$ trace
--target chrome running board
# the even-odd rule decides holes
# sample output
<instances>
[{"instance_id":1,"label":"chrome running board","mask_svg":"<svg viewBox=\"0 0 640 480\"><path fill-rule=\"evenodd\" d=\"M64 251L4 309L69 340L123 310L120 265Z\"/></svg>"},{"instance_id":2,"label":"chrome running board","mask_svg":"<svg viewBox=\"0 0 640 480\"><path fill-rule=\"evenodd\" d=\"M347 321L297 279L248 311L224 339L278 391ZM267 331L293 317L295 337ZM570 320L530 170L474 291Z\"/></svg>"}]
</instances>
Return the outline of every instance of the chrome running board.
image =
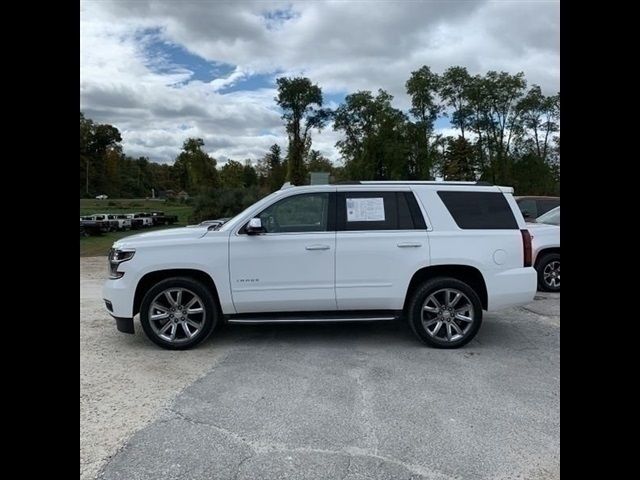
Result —
<instances>
[{"instance_id":1,"label":"chrome running board","mask_svg":"<svg viewBox=\"0 0 640 480\"><path fill-rule=\"evenodd\" d=\"M279 324L302 323L323 323L385 321L397 320L400 316L401 312L391 311L351 311L337 312L333 311L331 312L284 312L244 314L231 315L227 316L227 322L233 324Z\"/></svg>"},{"instance_id":2,"label":"chrome running board","mask_svg":"<svg viewBox=\"0 0 640 480\"><path fill-rule=\"evenodd\" d=\"M398 317L369 317L367 318L334 318L330 319L326 318L280 318L262 319L258 318L250 319L229 319L227 323L236 324L254 324L277 323L300 323L345 322L376 321L385 321L396 320Z\"/></svg>"}]
</instances>

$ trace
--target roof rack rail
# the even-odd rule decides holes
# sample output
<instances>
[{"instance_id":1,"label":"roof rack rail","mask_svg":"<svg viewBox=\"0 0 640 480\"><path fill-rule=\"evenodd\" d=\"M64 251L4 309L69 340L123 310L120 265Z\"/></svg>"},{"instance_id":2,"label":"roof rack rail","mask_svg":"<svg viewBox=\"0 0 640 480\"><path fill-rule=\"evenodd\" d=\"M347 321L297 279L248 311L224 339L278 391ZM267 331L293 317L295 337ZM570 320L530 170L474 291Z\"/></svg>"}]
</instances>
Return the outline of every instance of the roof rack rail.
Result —
<instances>
[{"instance_id":1,"label":"roof rack rail","mask_svg":"<svg viewBox=\"0 0 640 480\"><path fill-rule=\"evenodd\" d=\"M332 185L352 185L385 184L389 185L416 184L441 185L465 185L488 186L495 186L491 183L486 181L454 181L456 180L448 181L424 180L376 180L354 181L348 180L350 181L340 181L332 183Z\"/></svg>"},{"instance_id":2,"label":"roof rack rail","mask_svg":"<svg viewBox=\"0 0 640 480\"><path fill-rule=\"evenodd\" d=\"M463 185L490 186L494 186L488 182L482 181L464 181L450 180L446 181L434 180L385 180L383 181L364 181L358 182L365 185L370 184L395 185L405 185L409 184L420 185L441 185L445 186L452 185Z\"/></svg>"}]
</instances>

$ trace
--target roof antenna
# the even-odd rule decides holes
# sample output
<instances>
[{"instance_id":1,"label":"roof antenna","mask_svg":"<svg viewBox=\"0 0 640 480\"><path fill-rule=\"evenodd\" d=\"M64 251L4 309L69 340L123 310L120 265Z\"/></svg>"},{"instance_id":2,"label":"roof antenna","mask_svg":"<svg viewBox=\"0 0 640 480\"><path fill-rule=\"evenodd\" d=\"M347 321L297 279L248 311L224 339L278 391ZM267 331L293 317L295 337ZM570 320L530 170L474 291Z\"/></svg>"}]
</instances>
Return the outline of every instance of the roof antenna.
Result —
<instances>
[{"instance_id":1,"label":"roof antenna","mask_svg":"<svg viewBox=\"0 0 640 480\"><path fill-rule=\"evenodd\" d=\"M291 188L295 185L293 185L289 182L287 182L283 184L280 190L284 190L290 188Z\"/></svg>"}]
</instances>

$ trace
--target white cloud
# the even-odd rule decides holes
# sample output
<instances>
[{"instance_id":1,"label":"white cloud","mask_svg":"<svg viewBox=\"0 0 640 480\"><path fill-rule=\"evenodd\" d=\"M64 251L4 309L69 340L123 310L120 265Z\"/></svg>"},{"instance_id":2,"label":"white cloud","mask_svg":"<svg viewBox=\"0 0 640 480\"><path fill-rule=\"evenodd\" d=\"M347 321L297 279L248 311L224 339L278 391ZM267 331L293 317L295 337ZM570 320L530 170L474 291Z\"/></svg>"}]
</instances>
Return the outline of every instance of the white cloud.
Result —
<instances>
[{"instance_id":1,"label":"white cloud","mask_svg":"<svg viewBox=\"0 0 640 480\"><path fill-rule=\"evenodd\" d=\"M529 82L540 84L548 95L559 90L559 3L555 1L489 2L407 2L399 6L397 2L244 2L88 1L81 2L81 109L95 121L113 124L122 131L125 151L132 155L147 155L154 161L172 162L186 136L204 137L206 149L217 158L254 159L262 156L273 142L286 146L286 136L274 98L276 93L274 87L225 93L226 89L259 74L307 75L329 94L384 88L395 96L394 105L405 110L410 105L403 87L411 71L428 64L437 73L452 65L465 65L471 73L483 73L489 70L524 71ZM193 80L188 66L172 66L166 57L150 57L144 33L152 29L156 37L209 60L234 65L232 73L207 83ZM340 136L329 127L321 133L314 132L314 147L333 160L339 159L334 145Z\"/></svg>"}]
</instances>

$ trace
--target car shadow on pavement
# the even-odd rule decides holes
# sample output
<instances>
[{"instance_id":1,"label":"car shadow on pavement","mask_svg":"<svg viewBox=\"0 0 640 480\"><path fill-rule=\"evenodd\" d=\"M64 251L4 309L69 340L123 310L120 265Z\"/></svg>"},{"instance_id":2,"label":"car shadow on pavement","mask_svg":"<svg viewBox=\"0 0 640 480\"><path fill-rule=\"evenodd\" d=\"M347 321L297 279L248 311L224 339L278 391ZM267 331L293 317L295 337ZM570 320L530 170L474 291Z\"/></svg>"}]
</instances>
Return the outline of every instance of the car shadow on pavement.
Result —
<instances>
[{"instance_id":1,"label":"car shadow on pavement","mask_svg":"<svg viewBox=\"0 0 640 480\"><path fill-rule=\"evenodd\" d=\"M264 348L271 345L275 347L284 345L306 347L314 346L339 348L363 346L371 347L410 348L427 348L424 344L417 338L405 320L390 321L298 324L275 324L247 325L229 324L219 326L208 340L203 344L203 348L232 345L249 347L258 346ZM519 348L523 342L530 343L537 335L535 322L524 321L521 313L515 311L513 315L505 315L498 317L491 315L486 316L476 338L460 349L503 346L507 348L511 346Z\"/></svg>"},{"instance_id":2,"label":"car shadow on pavement","mask_svg":"<svg viewBox=\"0 0 640 480\"><path fill-rule=\"evenodd\" d=\"M341 348L362 346L416 348L425 348L424 344L415 336L405 319L390 321L318 323L298 324L264 324L256 325L222 324L217 326L210 338L196 348L250 347L279 347L283 345L304 347L317 346ZM531 344L541 333L535 320L536 313L511 310L503 314L495 315L486 313L478 335L467 345L460 349L491 347L519 348L524 344ZM159 348L146 338L136 317L135 326L135 335L122 335L121 342L133 349Z\"/></svg>"},{"instance_id":3,"label":"car shadow on pavement","mask_svg":"<svg viewBox=\"0 0 640 480\"><path fill-rule=\"evenodd\" d=\"M304 346L325 346L351 344L370 344L421 345L405 321L378 321L374 322L354 322L299 324L275 324L247 325L229 324L218 327L205 345L231 344L258 345L264 346L270 344L278 345L282 343Z\"/></svg>"}]
</instances>

